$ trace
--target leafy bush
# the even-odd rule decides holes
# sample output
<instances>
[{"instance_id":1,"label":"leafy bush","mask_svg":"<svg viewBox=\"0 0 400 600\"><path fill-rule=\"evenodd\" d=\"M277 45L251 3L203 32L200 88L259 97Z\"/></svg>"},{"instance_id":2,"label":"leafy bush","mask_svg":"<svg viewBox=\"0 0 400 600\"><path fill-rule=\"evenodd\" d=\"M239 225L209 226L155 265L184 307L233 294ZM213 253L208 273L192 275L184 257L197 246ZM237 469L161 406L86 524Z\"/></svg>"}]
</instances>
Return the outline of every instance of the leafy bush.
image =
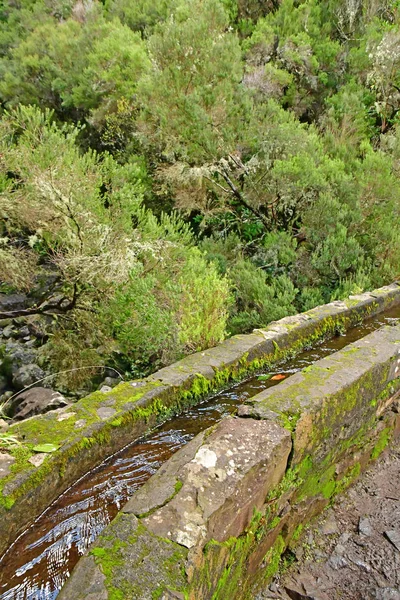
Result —
<instances>
[{"instance_id":1,"label":"leafy bush","mask_svg":"<svg viewBox=\"0 0 400 600\"><path fill-rule=\"evenodd\" d=\"M266 274L255 266L249 260L239 259L228 273L233 282L236 304L231 316L228 327L233 334L242 331L249 331L254 328L264 326L273 320L277 320L289 314L295 314L296 310L293 303L296 297L297 291L293 284L287 275L280 275L274 278L268 283Z\"/></svg>"}]
</instances>

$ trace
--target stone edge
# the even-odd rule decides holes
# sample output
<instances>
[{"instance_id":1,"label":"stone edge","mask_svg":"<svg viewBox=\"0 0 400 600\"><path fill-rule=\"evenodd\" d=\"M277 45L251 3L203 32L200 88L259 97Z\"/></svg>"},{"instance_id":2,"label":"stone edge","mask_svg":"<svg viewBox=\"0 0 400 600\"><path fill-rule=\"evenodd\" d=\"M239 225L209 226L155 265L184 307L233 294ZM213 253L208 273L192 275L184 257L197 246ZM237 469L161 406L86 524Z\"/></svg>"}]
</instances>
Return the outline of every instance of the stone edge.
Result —
<instances>
[{"instance_id":1,"label":"stone edge","mask_svg":"<svg viewBox=\"0 0 400 600\"><path fill-rule=\"evenodd\" d=\"M20 444L12 453L15 459L8 476L0 480L0 552L4 551L16 538L49 504L78 479L108 456L133 442L156 425L186 406L195 404L208 395L246 376L284 360L321 339L329 337L400 303L400 288L397 282L383 288L318 307L306 312L270 323L266 328L247 335L238 335L226 340L218 346L189 356L143 380L122 383L110 392L95 392L71 406L26 420L10 427L8 432L20 439ZM37 455L31 448L44 442L60 445L55 453ZM34 454L39 464L30 462Z\"/></svg>"}]
</instances>

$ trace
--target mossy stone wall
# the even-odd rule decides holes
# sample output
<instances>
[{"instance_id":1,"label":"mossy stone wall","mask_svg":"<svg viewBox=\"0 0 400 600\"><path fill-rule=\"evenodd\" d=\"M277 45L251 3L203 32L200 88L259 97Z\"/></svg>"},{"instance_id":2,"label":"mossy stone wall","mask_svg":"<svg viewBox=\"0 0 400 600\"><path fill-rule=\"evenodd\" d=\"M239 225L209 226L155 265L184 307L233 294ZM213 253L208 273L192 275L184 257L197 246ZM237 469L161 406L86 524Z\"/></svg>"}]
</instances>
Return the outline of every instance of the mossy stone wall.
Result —
<instances>
[{"instance_id":1,"label":"mossy stone wall","mask_svg":"<svg viewBox=\"0 0 400 600\"><path fill-rule=\"evenodd\" d=\"M250 600L276 571L282 553L300 537L304 524L321 511L359 475L369 462L376 459L400 428L399 402L400 388L400 325L384 327L288 379L277 387L264 391L250 399L235 418L229 417L210 430L202 433L172 457L131 499L117 518L103 533L76 568L59 597L63 600L73 597L77 600L89 599L84 578L101 582L101 597L105 600L118 600L127 597L143 600L152 598L200 600ZM136 532L126 547L118 532L121 523ZM146 573L152 573L151 581L146 577L146 585L138 586L144 557Z\"/></svg>"},{"instance_id":2,"label":"mossy stone wall","mask_svg":"<svg viewBox=\"0 0 400 600\"><path fill-rule=\"evenodd\" d=\"M295 354L321 338L329 337L358 323L363 319L400 304L400 288L396 283L375 291L355 297L343 302L335 302L271 324L264 330L258 330L248 335L235 336L208 351L197 353L161 370L144 380L122 383L108 393L96 392L66 408L35 417L11 426L8 431L20 441L20 446L12 451L14 461L9 472L0 478L0 553L6 549L31 521L75 481L107 457L142 435L157 424L190 404L194 404L210 394L254 372ZM57 444L57 452L37 456L32 447L44 443Z\"/></svg>"}]
</instances>

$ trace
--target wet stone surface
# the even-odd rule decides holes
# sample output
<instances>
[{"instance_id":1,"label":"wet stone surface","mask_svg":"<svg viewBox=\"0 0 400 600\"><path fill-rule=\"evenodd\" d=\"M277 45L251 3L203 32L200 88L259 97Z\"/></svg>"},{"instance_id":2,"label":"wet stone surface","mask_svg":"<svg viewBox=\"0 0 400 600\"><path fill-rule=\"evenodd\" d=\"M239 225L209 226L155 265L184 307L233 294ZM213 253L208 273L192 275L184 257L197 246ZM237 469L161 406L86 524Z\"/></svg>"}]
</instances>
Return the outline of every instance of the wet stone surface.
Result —
<instances>
[{"instance_id":1,"label":"wet stone surface","mask_svg":"<svg viewBox=\"0 0 400 600\"><path fill-rule=\"evenodd\" d=\"M285 556L294 561L288 571L277 577L270 586L257 596L256 600L278 599L287 600L400 600L400 441L396 441L359 480L352 488L305 531L297 546Z\"/></svg>"}]
</instances>

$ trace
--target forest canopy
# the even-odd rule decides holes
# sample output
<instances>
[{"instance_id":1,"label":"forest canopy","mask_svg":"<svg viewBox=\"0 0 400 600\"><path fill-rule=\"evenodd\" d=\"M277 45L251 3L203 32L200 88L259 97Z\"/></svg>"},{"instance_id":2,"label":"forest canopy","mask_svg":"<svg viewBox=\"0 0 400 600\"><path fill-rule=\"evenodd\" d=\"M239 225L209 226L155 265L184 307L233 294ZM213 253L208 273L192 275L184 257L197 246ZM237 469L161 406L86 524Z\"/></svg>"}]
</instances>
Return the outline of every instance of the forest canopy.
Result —
<instances>
[{"instance_id":1,"label":"forest canopy","mask_svg":"<svg viewBox=\"0 0 400 600\"><path fill-rule=\"evenodd\" d=\"M263 327L270 321L394 281L400 272L400 6L399 0L159 0L3 0L0 9L0 252L1 292L34 294L43 285L47 294L29 310L50 316L54 325L42 348L43 360L54 372L98 363L117 367L131 377L142 376L190 352L211 347L229 335ZM72 391L92 375L90 370L66 382Z\"/></svg>"}]
</instances>

